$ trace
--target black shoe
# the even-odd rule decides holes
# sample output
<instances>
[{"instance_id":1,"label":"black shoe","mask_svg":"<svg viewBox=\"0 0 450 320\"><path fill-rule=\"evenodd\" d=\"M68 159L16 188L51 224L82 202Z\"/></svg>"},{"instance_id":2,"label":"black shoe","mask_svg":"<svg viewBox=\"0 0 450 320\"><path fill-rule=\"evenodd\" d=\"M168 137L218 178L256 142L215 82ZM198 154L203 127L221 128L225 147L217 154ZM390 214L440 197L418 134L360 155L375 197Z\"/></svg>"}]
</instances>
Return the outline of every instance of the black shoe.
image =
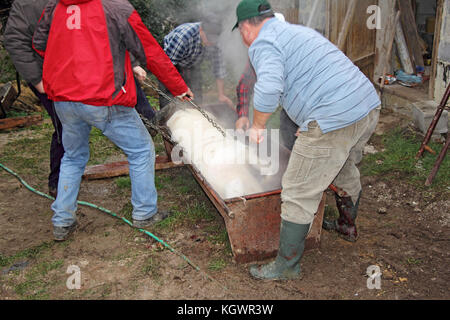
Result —
<instances>
[{"instance_id":1,"label":"black shoe","mask_svg":"<svg viewBox=\"0 0 450 320\"><path fill-rule=\"evenodd\" d=\"M65 227L60 227L54 226L53 230L54 238L55 241L64 241L75 231L77 224L76 220L71 226Z\"/></svg>"},{"instance_id":2,"label":"black shoe","mask_svg":"<svg viewBox=\"0 0 450 320\"><path fill-rule=\"evenodd\" d=\"M170 212L166 211L158 211L156 214L149 218L145 220L137 220L133 219L133 227L139 228L143 228L148 227L163 220L169 216Z\"/></svg>"}]
</instances>

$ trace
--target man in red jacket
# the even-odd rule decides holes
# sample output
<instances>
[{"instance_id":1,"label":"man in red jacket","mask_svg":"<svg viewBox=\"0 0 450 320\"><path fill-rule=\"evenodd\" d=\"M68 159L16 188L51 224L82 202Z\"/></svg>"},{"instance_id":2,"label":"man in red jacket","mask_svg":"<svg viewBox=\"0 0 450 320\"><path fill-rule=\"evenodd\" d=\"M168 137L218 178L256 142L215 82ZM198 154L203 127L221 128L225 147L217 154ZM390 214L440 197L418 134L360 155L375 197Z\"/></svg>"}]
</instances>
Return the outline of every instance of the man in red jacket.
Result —
<instances>
[{"instance_id":1,"label":"man in red jacket","mask_svg":"<svg viewBox=\"0 0 450 320\"><path fill-rule=\"evenodd\" d=\"M8 52L13 63L16 69L27 83L29 87L40 101L50 116L54 129L52 136L50 150L50 173L48 179L48 186L49 194L56 198L60 167L61 160L64 154L64 149L62 143L62 126L53 105L53 101L49 100L43 89L42 82L42 67L43 59L32 49L32 40L34 32L43 11L49 0L15 0L12 4L5 30L3 45ZM137 93L137 98L136 111L151 121L155 114L138 82L136 85ZM147 73L139 66L137 61L133 61L133 69L135 76L139 79Z\"/></svg>"},{"instance_id":2,"label":"man in red jacket","mask_svg":"<svg viewBox=\"0 0 450 320\"><path fill-rule=\"evenodd\" d=\"M154 147L150 136L134 108L136 104L136 89L129 52L144 66L150 71L179 99L189 99L194 96L169 59L142 22L141 18L131 4L125 0L50 0L44 11L33 38L33 45L36 51L44 57L43 74L43 89L54 102L55 108L63 127L63 142L65 152L61 165L57 197L52 206L54 213L53 220L55 240L65 240L76 226L76 217L77 199L82 175L89 157L89 134L92 126L97 127L107 137L125 152L128 157L132 187L133 225L140 228L148 226L167 217L167 213L157 210L157 195L154 183L154 166L155 156Z\"/></svg>"}]
</instances>

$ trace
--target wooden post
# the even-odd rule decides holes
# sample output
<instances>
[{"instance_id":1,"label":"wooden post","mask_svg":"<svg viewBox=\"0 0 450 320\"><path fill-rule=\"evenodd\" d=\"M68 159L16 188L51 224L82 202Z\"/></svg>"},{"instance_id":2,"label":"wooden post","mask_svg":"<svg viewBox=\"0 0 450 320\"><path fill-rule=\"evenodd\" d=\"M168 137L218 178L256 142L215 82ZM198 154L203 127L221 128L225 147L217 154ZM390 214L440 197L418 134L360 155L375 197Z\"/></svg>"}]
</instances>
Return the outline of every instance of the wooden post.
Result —
<instances>
[{"instance_id":1,"label":"wooden post","mask_svg":"<svg viewBox=\"0 0 450 320\"><path fill-rule=\"evenodd\" d=\"M411 55L410 57L408 46L406 41L401 23L399 21L396 26L396 31L395 38L397 45L399 56L402 66L404 70L407 74L415 74L415 70L413 61Z\"/></svg>"},{"instance_id":2,"label":"wooden post","mask_svg":"<svg viewBox=\"0 0 450 320\"><path fill-rule=\"evenodd\" d=\"M435 28L433 48L432 61L432 65L430 77L429 96L430 100L435 98L435 84L437 68L437 61L441 30L442 23L443 5L443 0L438 0L438 3L436 11L436 24Z\"/></svg>"},{"instance_id":3,"label":"wooden post","mask_svg":"<svg viewBox=\"0 0 450 320\"><path fill-rule=\"evenodd\" d=\"M414 63L413 66L415 71L415 66L420 66L424 67L423 54L420 43L419 39L420 37L418 33L415 19L413 10L411 4L410 0L398 0L400 11L402 12L401 17L402 24L404 31L407 45L409 49L409 54Z\"/></svg>"},{"instance_id":4,"label":"wooden post","mask_svg":"<svg viewBox=\"0 0 450 320\"><path fill-rule=\"evenodd\" d=\"M337 44L338 48L342 51L344 51L344 47L346 42L351 23L353 19L356 8L357 2L356 0L351 0L351 1L347 10L346 16L341 30L339 35Z\"/></svg>"},{"instance_id":5,"label":"wooden post","mask_svg":"<svg viewBox=\"0 0 450 320\"><path fill-rule=\"evenodd\" d=\"M389 63L389 62L391 55L394 41L396 32L396 26L398 25L400 17L400 11L398 11L395 16L394 21L393 19L392 24L388 29L388 36L389 34L388 42L388 46L387 50L383 67L383 73L380 85L380 97L382 93L385 85L385 80Z\"/></svg>"}]
</instances>

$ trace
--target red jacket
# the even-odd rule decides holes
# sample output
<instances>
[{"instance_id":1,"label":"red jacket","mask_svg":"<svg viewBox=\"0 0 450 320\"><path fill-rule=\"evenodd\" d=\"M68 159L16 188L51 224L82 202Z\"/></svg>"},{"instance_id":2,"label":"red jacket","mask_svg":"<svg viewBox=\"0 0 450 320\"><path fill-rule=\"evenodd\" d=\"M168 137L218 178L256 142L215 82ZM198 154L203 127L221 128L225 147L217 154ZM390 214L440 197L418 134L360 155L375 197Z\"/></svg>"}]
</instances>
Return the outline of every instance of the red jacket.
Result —
<instances>
[{"instance_id":1,"label":"red jacket","mask_svg":"<svg viewBox=\"0 0 450 320\"><path fill-rule=\"evenodd\" d=\"M52 101L74 101L97 106L105 106L120 105L132 107L136 105L136 91L129 51L143 65L151 72L176 96L186 92L188 88L176 69L162 49L145 26L137 12L127 0L50 0L44 11L33 38L33 48L44 57L43 74L44 89Z\"/></svg>"}]
</instances>

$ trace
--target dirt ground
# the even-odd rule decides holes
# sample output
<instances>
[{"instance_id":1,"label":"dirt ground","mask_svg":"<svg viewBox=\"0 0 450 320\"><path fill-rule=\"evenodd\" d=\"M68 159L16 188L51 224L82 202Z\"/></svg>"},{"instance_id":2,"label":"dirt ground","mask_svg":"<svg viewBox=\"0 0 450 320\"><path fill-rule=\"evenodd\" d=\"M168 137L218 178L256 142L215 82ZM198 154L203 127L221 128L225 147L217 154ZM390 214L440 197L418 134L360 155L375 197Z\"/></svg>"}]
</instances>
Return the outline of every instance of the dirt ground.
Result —
<instances>
[{"instance_id":1,"label":"dirt ground","mask_svg":"<svg viewBox=\"0 0 450 320\"><path fill-rule=\"evenodd\" d=\"M92 208L80 206L77 214L79 227L70 240L62 243L52 242L51 201L29 191L11 175L0 169L0 253L5 261L0 269L0 299L249 299L253 300L364 299L450 299L449 244L450 200L434 194L418 191L407 184L380 176L362 177L363 191L357 222L360 239L355 243L346 242L333 233L322 231L320 249L306 252L301 261L302 278L297 280L268 282L255 280L249 275L248 266L234 263L227 241L220 241L225 229L223 220L186 168L174 168L157 173L158 182L167 184L159 189L160 207L176 207L180 209L201 207L206 213L204 217L183 221L165 229L148 229L190 259L201 271L196 270L178 255L162 248L156 241L132 228L118 219ZM79 199L119 212L129 204L129 191L123 191L113 178L82 183ZM68 289L66 282L71 274L65 273L70 265L77 265L81 273L81 289ZM380 289L368 289L368 271L369 266L378 266L382 272ZM380 133L398 124L398 118L386 114L381 120L376 133ZM26 134L27 130L0 133L0 149L9 141ZM41 185L47 175L35 176L30 174L23 177L31 185ZM184 185L189 186L185 192L176 192ZM167 187L173 183L178 189ZM14 163L7 164L14 170ZM330 194L329 203L334 203Z\"/></svg>"}]
</instances>

